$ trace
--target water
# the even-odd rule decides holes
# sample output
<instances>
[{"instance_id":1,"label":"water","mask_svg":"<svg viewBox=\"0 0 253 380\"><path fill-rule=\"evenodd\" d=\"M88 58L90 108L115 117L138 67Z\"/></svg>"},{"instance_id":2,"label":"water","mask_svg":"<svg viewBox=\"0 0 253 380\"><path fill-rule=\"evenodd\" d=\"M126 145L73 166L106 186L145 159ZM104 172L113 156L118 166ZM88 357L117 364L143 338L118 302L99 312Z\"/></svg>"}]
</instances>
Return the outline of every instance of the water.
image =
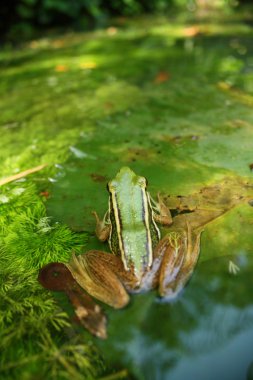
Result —
<instances>
[{"instance_id":1,"label":"water","mask_svg":"<svg viewBox=\"0 0 253 380\"><path fill-rule=\"evenodd\" d=\"M253 357L253 319L252 284L253 264L251 258L251 227L249 221L252 217L252 208L247 204L243 204L208 225L202 235L200 259L191 281L175 301L171 303L162 302L154 291L145 294L133 295L130 304L125 309L115 311L104 305L108 318L108 341L95 341L100 348L107 364L113 369L126 368L134 379L159 379L180 380L184 378L208 380L217 379L238 380L249 379ZM68 163L60 169L66 175L59 175L59 180L52 184L52 196L48 206L51 214L55 219L67 222L74 230L91 232L89 243L85 250L94 248L108 251L108 246L98 242L92 233L95 223L89 214L94 204L102 217L107 205L107 193L105 187L108 177L99 173L91 175L94 167L86 164L87 157L77 158L70 158ZM231 261L238 266L239 271L235 273L230 272ZM80 328L80 334L84 333Z\"/></svg>"},{"instance_id":2,"label":"water","mask_svg":"<svg viewBox=\"0 0 253 380\"><path fill-rule=\"evenodd\" d=\"M109 362L116 366L120 363L129 369L136 379L162 379L179 380L184 378L193 379L211 380L215 379L236 380L250 379L249 374L253 359L253 321L252 288L252 274L253 266L250 262L240 271L240 275L235 276L226 272L228 257L210 261L199 265L192 279L177 301L171 304L163 303L156 299L154 294L135 296L130 305L127 309L119 312L109 312L109 339L99 344L105 356Z\"/></svg>"},{"instance_id":3,"label":"water","mask_svg":"<svg viewBox=\"0 0 253 380\"><path fill-rule=\"evenodd\" d=\"M253 306L252 283L253 274L252 251L252 208L247 201L253 196L252 177L249 166L252 162L253 137L252 120L253 115L252 28L245 23L223 21L196 24L196 36L189 36L183 26L164 22L145 25L147 29L117 36L114 41L94 50L105 66L105 82L83 106L86 115L80 127L78 141L69 147L70 153L69 159L59 168L55 183L50 184L50 197L47 204L48 213L56 221L68 224L74 231L86 231L91 237L86 249L107 249L94 238L95 221L90 212L95 209L101 217L106 213L108 198L106 184L122 166L130 166L135 172L148 178L150 191L153 197L159 191L176 199L186 195L195 209L213 212L226 209L226 200L241 195L247 187L247 197L234 208L205 226L202 236L199 263L190 282L175 302L165 303L158 299L155 291L132 296L131 302L125 309L115 311L105 306L108 319L108 341L96 341L109 367L114 370L127 368L132 379L169 380L195 379L208 380L253 380ZM223 184L228 177L230 181L223 198L217 200L217 192L201 198L204 189L215 184ZM231 259L240 268L239 272L235 274L228 272ZM86 340L88 336L80 329ZM117 55L110 54L117 51Z\"/></svg>"}]
</instances>

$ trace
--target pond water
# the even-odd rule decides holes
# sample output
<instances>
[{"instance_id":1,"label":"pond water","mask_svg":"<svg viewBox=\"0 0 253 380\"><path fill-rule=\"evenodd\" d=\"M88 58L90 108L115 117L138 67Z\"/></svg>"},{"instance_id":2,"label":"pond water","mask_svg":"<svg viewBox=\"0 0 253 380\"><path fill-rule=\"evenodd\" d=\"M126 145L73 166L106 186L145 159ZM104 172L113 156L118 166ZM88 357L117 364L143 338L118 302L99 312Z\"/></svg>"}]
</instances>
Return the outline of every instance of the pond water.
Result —
<instances>
[{"instance_id":1,"label":"pond water","mask_svg":"<svg viewBox=\"0 0 253 380\"><path fill-rule=\"evenodd\" d=\"M139 379L168 379L177 380L185 378L192 379L197 378L205 380L218 379L231 379L236 380L252 378L253 311L251 290L252 278L252 263L243 257L244 265L239 277L235 277L225 271L228 258L224 257L215 261L203 263L199 265L190 283L178 300L170 304L165 304L149 295L136 297L132 305L122 312L109 314L109 340L101 344L105 357L115 364L122 363Z\"/></svg>"},{"instance_id":2,"label":"pond water","mask_svg":"<svg viewBox=\"0 0 253 380\"><path fill-rule=\"evenodd\" d=\"M90 212L95 209L102 218L108 205L107 181L112 179L122 166L128 166L148 179L150 193L155 197L158 192L162 193L167 203L185 201L182 207L189 207L195 217L194 226L203 227L199 260L191 280L175 301L168 303L158 298L155 291L132 295L130 304L121 311L104 306L108 319L108 339L102 342L92 337L80 327L76 328L84 342L94 341L101 351L110 374L127 368L129 379L172 380L192 379L211 380L253 380L253 298L252 289L253 267L252 255L253 195L253 44L252 11L246 13L220 14L207 18L179 15L173 19L165 16L144 17L137 20L121 20L111 29L86 33L75 33L56 38L33 41L22 50L6 50L1 57L5 73L0 89L3 93L1 111L2 133L1 137L2 173L6 176L43 163L49 164L45 177L39 173L34 178L35 185L29 190L40 194L47 207L47 215L54 222L65 224L88 241L84 249L102 249L108 251L108 246L97 241L94 232L95 221ZM234 274L230 269L231 260L240 269ZM28 199L24 197L23 209L31 206ZM15 226L14 242L19 231L19 226Z\"/></svg>"},{"instance_id":3,"label":"pond water","mask_svg":"<svg viewBox=\"0 0 253 380\"><path fill-rule=\"evenodd\" d=\"M90 212L94 209L102 216L107 206L106 184L122 166L129 166L138 173L148 178L150 191L153 195L159 191L166 195L176 196L189 195L215 183L220 183L226 178L242 179L252 185L249 165L252 160L253 142L253 92L252 29L241 22L226 21L225 25L219 21L194 24L195 35L189 36L191 30L185 26L177 32L177 25L164 21L161 25L148 23L141 35L115 38L113 49L123 49L121 57L110 56L109 71L116 71L120 79L113 77L105 87L100 87L95 94L103 110L103 115L87 131L82 126L78 143L70 147L70 158L58 171L51 189L51 197L48 202L48 212L55 220L67 223L74 230L88 232L91 236L87 248L109 249L97 242L93 232L95 224ZM236 380L253 379L253 307L252 284L253 273L252 252L252 209L247 202L243 203L208 225L202 235L200 260L189 284L174 302L166 303L157 297L155 292L133 296L130 305L118 312L105 307L108 318L108 340L97 343L110 367L116 369L127 368L132 379L167 379ZM235 274L229 273L229 260L234 261L241 270ZM92 100L88 100L87 108L93 109ZM128 70L133 71L133 78L127 77ZM210 198L203 207L210 208ZM253 195L250 184L248 196ZM112 54L112 47L108 48L108 54ZM233 195L233 186L229 191Z\"/></svg>"},{"instance_id":4,"label":"pond water","mask_svg":"<svg viewBox=\"0 0 253 380\"><path fill-rule=\"evenodd\" d=\"M129 378L138 379L166 379L179 380L184 378L210 380L220 378L230 380L252 379L253 342L253 313L252 286L253 264L251 259L252 251L252 208L247 201L207 225L202 235L200 260L190 282L176 300L170 303L161 301L155 291L144 294L132 295L131 303L124 309L115 311L104 305L108 319L108 339L104 341L94 340L101 350L107 364L114 370L125 368L129 371ZM98 164L95 159L89 157L91 150L85 155L71 158L59 171L51 188L51 197L48 203L48 212L58 221L63 221L77 231L88 231L90 237L85 249L99 249L109 251L108 245L98 242L94 234L95 222L90 214L94 207L102 216L107 206L106 181L110 178L108 173L115 171L119 164L102 158L101 172L98 168ZM146 166L146 171L154 174L154 184L149 183L154 192L159 182L164 190L170 176L164 165L162 174L158 164ZM239 269L238 273L232 273L229 269L230 261L235 262ZM83 152L89 145L85 142L78 145L78 152ZM210 200L206 198L206 207L210 207ZM132 167L139 163L127 163ZM252 194L252 185L248 194ZM84 333L80 328L80 334Z\"/></svg>"}]
</instances>

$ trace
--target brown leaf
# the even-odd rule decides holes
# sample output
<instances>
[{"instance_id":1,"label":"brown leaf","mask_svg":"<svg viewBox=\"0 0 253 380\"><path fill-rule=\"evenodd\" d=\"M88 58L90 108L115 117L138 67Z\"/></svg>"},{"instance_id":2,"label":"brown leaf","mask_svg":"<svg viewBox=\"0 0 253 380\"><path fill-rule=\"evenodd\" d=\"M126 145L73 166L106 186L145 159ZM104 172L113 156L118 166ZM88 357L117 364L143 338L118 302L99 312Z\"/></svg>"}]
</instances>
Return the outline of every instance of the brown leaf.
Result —
<instances>
[{"instance_id":1,"label":"brown leaf","mask_svg":"<svg viewBox=\"0 0 253 380\"><path fill-rule=\"evenodd\" d=\"M108 179L104 176L96 173L91 173L90 175L91 179L95 182L106 182L107 180Z\"/></svg>"},{"instance_id":2,"label":"brown leaf","mask_svg":"<svg viewBox=\"0 0 253 380\"><path fill-rule=\"evenodd\" d=\"M69 67L66 65L60 64L56 66L55 69L56 72L65 72L69 70Z\"/></svg>"},{"instance_id":3,"label":"brown leaf","mask_svg":"<svg viewBox=\"0 0 253 380\"><path fill-rule=\"evenodd\" d=\"M47 191L42 191L41 190L40 195L46 198L47 199L50 195L51 194Z\"/></svg>"},{"instance_id":4,"label":"brown leaf","mask_svg":"<svg viewBox=\"0 0 253 380\"><path fill-rule=\"evenodd\" d=\"M190 224L192 229L199 229L230 210L240 204L247 203L253 198L253 185L249 184L249 183L238 178L228 178L219 183L204 187L200 191L188 196L172 196L166 199L166 205L177 214L173 219L173 223L171 229L178 228L184 228L187 220Z\"/></svg>"},{"instance_id":5,"label":"brown leaf","mask_svg":"<svg viewBox=\"0 0 253 380\"><path fill-rule=\"evenodd\" d=\"M163 83L169 80L170 78L170 76L168 72L162 71L160 72L156 75L156 76L154 80L154 83L157 84Z\"/></svg>"},{"instance_id":6,"label":"brown leaf","mask_svg":"<svg viewBox=\"0 0 253 380\"><path fill-rule=\"evenodd\" d=\"M186 27L183 32L183 35L187 37L194 37L199 34L200 34L200 30L198 26L193 26L189 27Z\"/></svg>"},{"instance_id":7,"label":"brown leaf","mask_svg":"<svg viewBox=\"0 0 253 380\"><path fill-rule=\"evenodd\" d=\"M110 26L112 27L107 28L107 30L106 31L109 36L113 36L117 34L118 30L116 27Z\"/></svg>"},{"instance_id":8,"label":"brown leaf","mask_svg":"<svg viewBox=\"0 0 253 380\"><path fill-rule=\"evenodd\" d=\"M66 42L64 39L57 39L51 42L51 46L56 49L61 48L65 46Z\"/></svg>"}]
</instances>

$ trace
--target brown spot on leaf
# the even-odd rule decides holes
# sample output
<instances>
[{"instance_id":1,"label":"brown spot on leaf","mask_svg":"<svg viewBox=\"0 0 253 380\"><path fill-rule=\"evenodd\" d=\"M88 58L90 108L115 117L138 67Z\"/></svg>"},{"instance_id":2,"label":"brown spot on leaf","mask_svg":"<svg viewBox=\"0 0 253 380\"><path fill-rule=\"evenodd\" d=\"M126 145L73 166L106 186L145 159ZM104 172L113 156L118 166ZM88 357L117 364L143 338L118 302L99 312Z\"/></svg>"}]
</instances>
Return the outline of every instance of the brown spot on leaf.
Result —
<instances>
[{"instance_id":1,"label":"brown spot on leaf","mask_svg":"<svg viewBox=\"0 0 253 380\"><path fill-rule=\"evenodd\" d=\"M56 72L65 72L69 70L69 67L66 65L60 64L56 66L55 69Z\"/></svg>"},{"instance_id":2,"label":"brown spot on leaf","mask_svg":"<svg viewBox=\"0 0 253 380\"><path fill-rule=\"evenodd\" d=\"M155 78L154 81L155 84L160 84L165 82L169 80L170 78L170 77L169 73L165 71L162 71L158 73Z\"/></svg>"},{"instance_id":3,"label":"brown spot on leaf","mask_svg":"<svg viewBox=\"0 0 253 380\"><path fill-rule=\"evenodd\" d=\"M127 149L127 161L133 162L137 160L150 159L156 157L157 153L152 149L148 149L137 147L136 148L132 147Z\"/></svg>"},{"instance_id":4,"label":"brown spot on leaf","mask_svg":"<svg viewBox=\"0 0 253 380\"><path fill-rule=\"evenodd\" d=\"M106 31L109 36L113 36L117 34L118 30L116 27L112 26L110 27L108 27Z\"/></svg>"},{"instance_id":5,"label":"brown spot on leaf","mask_svg":"<svg viewBox=\"0 0 253 380\"><path fill-rule=\"evenodd\" d=\"M90 176L94 182L99 182L99 183L103 182L107 182L107 178L106 177L95 173L91 173Z\"/></svg>"},{"instance_id":6,"label":"brown spot on leaf","mask_svg":"<svg viewBox=\"0 0 253 380\"><path fill-rule=\"evenodd\" d=\"M53 41L52 40L51 46L56 49L62 48L64 47L66 43L64 39L57 39Z\"/></svg>"},{"instance_id":7,"label":"brown spot on leaf","mask_svg":"<svg viewBox=\"0 0 253 380\"><path fill-rule=\"evenodd\" d=\"M114 108L114 104L115 103L108 101L104 103L104 108L105 110L109 110L109 111L113 109Z\"/></svg>"},{"instance_id":8,"label":"brown spot on leaf","mask_svg":"<svg viewBox=\"0 0 253 380\"><path fill-rule=\"evenodd\" d=\"M189 37L194 37L200 34L200 30L198 26L189 26L191 27L186 27L183 32L184 36Z\"/></svg>"},{"instance_id":9,"label":"brown spot on leaf","mask_svg":"<svg viewBox=\"0 0 253 380\"><path fill-rule=\"evenodd\" d=\"M49 198L50 194L49 191L41 191L40 194L42 196L46 198L46 199Z\"/></svg>"}]
</instances>

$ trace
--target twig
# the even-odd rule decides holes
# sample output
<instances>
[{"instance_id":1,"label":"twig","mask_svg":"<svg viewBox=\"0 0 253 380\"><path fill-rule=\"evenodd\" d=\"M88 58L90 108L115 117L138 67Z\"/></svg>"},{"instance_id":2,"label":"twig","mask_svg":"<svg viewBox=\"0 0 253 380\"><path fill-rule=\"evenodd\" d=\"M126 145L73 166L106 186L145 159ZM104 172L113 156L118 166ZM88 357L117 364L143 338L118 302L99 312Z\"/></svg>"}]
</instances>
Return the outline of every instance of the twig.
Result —
<instances>
[{"instance_id":1,"label":"twig","mask_svg":"<svg viewBox=\"0 0 253 380\"><path fill-rule=\"evenodd\" d=\"M28 169L24 171L6 178L0 180L0 186L4 185L8 183L19 179L25 177L30 174L34 173L41 170L48 165L46 164L42 164L42 165L29 169Z\"/></svg>"},{"instance_id":2,"label":"twig","mask_svg":"<svg viewBox=\"0 0 253 380\"><path fill-rule=\"evenodd\" d=\"M123 379L127 378L129 374L127 370L125 369L122 370L113 374L110 374L104 377L99 378L99 380L116 380Z\"/></svg>"}]
</instances>

